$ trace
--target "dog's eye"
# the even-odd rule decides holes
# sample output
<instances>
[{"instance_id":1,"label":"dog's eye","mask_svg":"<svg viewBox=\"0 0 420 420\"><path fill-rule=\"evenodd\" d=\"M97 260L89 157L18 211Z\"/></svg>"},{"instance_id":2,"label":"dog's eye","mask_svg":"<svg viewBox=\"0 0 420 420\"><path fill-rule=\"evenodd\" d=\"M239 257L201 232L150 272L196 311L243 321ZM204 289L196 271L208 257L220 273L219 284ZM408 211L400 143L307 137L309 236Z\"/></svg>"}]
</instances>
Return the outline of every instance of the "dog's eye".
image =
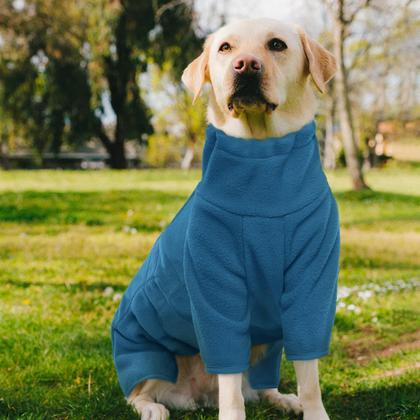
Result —
<instances>
[{"instance_id":1,"label":"dog's eye","mask_svg":"<svg viewBox=\"0 0 420 420\"><path fill-rule=\"evenodd\" d=\"M231 49L231 45L229 43L225 42L224 43L223 42L219 48L219 52L223 52L230 51Z\"/></svg>"},{"instance_id":2,"label":"dog's eye","mask_svg":"<svg viewBox=\"0 0 420 420\"><path fill-rule=\"evenodd\" d=\"M283 41L277 38L272 38L268 43L268 48L272 51L282 51L286 49L287 49L287 44Z\"/></svg>"}]
</instances>

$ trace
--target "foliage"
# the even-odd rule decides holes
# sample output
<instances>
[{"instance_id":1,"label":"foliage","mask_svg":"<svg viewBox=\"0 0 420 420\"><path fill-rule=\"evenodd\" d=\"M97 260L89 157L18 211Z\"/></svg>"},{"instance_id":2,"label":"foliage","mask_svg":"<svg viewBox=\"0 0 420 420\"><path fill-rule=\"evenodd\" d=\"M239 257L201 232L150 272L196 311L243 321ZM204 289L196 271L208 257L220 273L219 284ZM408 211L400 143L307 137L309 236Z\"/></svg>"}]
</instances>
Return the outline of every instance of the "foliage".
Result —
<instances>
[{"instance_id":1,"label":"foliage","mask_svg":"<svg viewBox=\"0 0 420 420\"><path fill-rule=\"evenodd\" d=\"M178 165L181 160L181 146L177 140L177 138L165 133L155 133L148 138L148 144L146 154L146 161L149 166L158 168L161 167L166 167Z\"/></svg>"},{"instance_id":2,"label":"foliage","mask_svg":"<svg viewBox=\"0 0 420 420\"><path fill-rule=\"evenodd\" d=\"M92 133L92 116L89 106L90 89L86 79L87 68L81 53L85 24L82 13L77 6L77 2L72 0L65 3L54 0L48 0L27 2L27 9L19 11L13 7L13 2L2 0L0 16L0 33L4 40L0 53L0 79L2 86L2 106L4 115L10 117L16 131L34 147L41 159L45 150L59 151L63 143L78 144L86 140Z\"/></svg>"},{"instance_id":3,"label":"foliage","mask_svg":"<svg viewBox=\"0 0 420 420\"><path fill-rule=\"evenodd\" d=\"M392 118L399 118L405 120L412 120L420 117L416 112L416 104L418 100L416 93L417 80L415 74L420 63L417 52L419 46L420 22L419 15L415 7L415 2L410 0L387 1L379 1L371 0L367 8L360 12L350 31L346 44L352 94L351 98L355 105L355 111L359 110L363 113L369 113L374 121ZM349 4L363 3L363 1L349 1Z\"/></svg>"},{"instance_id":4,"label":"foliage","mask_svg":"<svg viewBox=\"0 0 420 420\"><path fill-rule=\"evenodd\" d=\"M0 81L3 85L3 106L5 111L11 115L20 132L37 149L40 158L45 150L59 151L62 143L78 144L93 136L99 138L110 155L111 166L121 168L126 166L125 141L131 139L142 141L152 132L150 112L143 99L139 79L151 61L160 64L164 61L173 61L173 71L179 75L180 67L198 47L199 41L193 30L192 4L186 1L175 5L170 1L98 0L60 2L56 0L27 0L22 8L16 9L14 1L0 0L0 33L4 46L0 48ZM105 103L108 99L115 117L114 127L105 126Z\"/></svg>"},{"instance_id":5,"label":"foliage","mask_svg":"<svg viewBox=\"0 0 420 420\"><path fill-rule=\"evenodd\" d=\"M193 157L196 161L201 159L201 151L205 136L206 116L206 98L200 97L192 104L192 97L179 83L175 78L176 72L171 62L167 62L160 68L153 66L150 70L150 87L151 104L154 116L152 120L154 128L154 134L149 138L146 159L151 166L165 166L181 161L181 154L189 150L193 150Z\"/></svg>"}]
</instances>

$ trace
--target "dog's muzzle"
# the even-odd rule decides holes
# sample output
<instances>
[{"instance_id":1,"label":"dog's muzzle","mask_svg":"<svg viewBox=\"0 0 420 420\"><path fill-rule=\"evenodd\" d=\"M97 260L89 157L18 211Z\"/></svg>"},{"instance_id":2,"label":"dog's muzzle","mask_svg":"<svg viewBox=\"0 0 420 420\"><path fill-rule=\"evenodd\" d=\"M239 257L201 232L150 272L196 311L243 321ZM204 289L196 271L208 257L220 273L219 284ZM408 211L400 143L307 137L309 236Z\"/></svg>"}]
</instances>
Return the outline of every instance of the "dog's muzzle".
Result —
<instances>
[{"instance_id":1,"label":"dog's muzzle","mask_svg":"<svg viewBox=\"0 0 420 420\"><path fill-rule=\"evenodd\" d=\"M263 67L261 62L253 56L243 55L235 59L233 63L233 93L228 101L228 107L231 112L238 115L243 111L249 111L262 112L266 111L271 112L278 106L269 101L264 94L262 87L263 73Z\"/></svg>"}]
</instances>

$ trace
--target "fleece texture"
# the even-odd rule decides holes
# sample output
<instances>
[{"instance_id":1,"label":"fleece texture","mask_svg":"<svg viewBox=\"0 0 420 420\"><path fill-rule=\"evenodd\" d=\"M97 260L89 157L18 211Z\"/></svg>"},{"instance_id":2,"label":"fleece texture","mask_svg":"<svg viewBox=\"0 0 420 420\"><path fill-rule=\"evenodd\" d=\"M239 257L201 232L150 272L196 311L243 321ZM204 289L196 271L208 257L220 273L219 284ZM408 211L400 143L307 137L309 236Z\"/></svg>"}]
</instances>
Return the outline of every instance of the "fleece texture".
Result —
<instances>
[{"instance_id":1,"label":"fleece texture","mask_svg":"<svg viewBox=\"0 0 420 420\"><path fill-rule=\"evenodd\" d=\"M126 291L112 323L113 354L120 384L125 395L129 395L135 385L147 379L154 378L175 382L177 378L176 355L192 355L200 352L208 373L230 373L247 372L251 386L256 389L278 387L282 349L289 360L305 360L318 358L327 354L335 314L339 253L339 227L337 207L321 167L314 121L297 131L280 138L260 140L241 139L230 136L210 125L207 130L203 156L202 180L172 222L158 238L146 260ZM249 360L251 345L268 343L268 350L263 358L250 367Z\"/></svg>"}]
</instances>

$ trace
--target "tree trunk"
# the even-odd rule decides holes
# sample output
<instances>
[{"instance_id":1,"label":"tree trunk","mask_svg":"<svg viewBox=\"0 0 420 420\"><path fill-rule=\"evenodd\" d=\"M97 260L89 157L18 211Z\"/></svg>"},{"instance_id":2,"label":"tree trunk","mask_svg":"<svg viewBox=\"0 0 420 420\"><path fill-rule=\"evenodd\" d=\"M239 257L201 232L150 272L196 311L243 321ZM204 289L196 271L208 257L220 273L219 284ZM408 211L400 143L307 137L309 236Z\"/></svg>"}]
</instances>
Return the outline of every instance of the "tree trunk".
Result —
<instances>
[{"instance_id":1,"label":"tree trunk","mask_svg":"<svg viewBox=\"0 0 420 420\"><path fill-rule=\"evenodd\" d=\"M327 111L325 117L325 139L324 148L323 165L325 169L335 169L336 165L336 156L334 144L334 109L335 107L333 97L328 97Z\"/></svg>"},{"instance_id":2,"label":"tree trunk","mask_svg":"<svg viewBox=\"0 0 420 420\"><path fill-rule=\"evenodd\" d=\"M360 190L368 188L364 180L362 170L361 163L353 126L351 105L349 97L349 93L347 77L347 73L344 61L344 56L345 24L340 20L339 16L335 16L334 21L334 51L337 61L337 71L335 79L335 85L339 118L345 155L346 164L355 190Z\"/></svg>"},{"instance_id":3,"label":"tree trunk","mask_svg":"<svg viewBox=\"0 0 420 420\"><path fill-rule=\"evenodd\" d=\"M126 169L127 167L127 160L125 154L124 142L115 142L112 147L112 151L110 153L110 164L111 168L116 169Z\"/></svg>"},{"instance_id":4,"label":"tree trunk","mask_svg":"<svg viewBox=\"0 0 420 420\"><path fill-rule=\"evenodd\" d=\"M97 134L102 143L106 150L109 156L109 163L111 168L116 169L123 169L127 168L127 161L125 151L125 144L124 140L119 140L111 141L110 139L104 130L101 122L98 119L97 124Z\"/></svg>"},{"instance_id":5,"label":"tree trunk","mask_svg":"<svg viewBox=\"0 0 420 420\"><path fill-rule=\"evenodd\" d=\"M1 137L0 138L0 166L5 170L11 169L10 168L10 164L8 156L8 132L7 128L3 127L2 133L0 133Z\"/></svg>"},{"instance_id":6,"label":"tree trunk","mask_svg":"<svg viewBox=\"0 0 420 420\"><path fill-rule=\"evenodd\" d=\"M181 162L181 168L185 170L186 170L190 169L194 155L194 145L189 145L186 149L185 153Z\"/></svg>"},{"instance_id":7,"label":"tree trunk","mask_svg":"<svg viewBox=\"0 0 420 420\"><path fill-rule=\"evenodd\" d=\"M45 160L44 156L45 150L45 139L43 135L43 129L41 133L37 133L35 137L34 138L34 145L35 149L34 158L35 165L40 168L44 168L45 166Z\"/></svg>"}]
</instances>

